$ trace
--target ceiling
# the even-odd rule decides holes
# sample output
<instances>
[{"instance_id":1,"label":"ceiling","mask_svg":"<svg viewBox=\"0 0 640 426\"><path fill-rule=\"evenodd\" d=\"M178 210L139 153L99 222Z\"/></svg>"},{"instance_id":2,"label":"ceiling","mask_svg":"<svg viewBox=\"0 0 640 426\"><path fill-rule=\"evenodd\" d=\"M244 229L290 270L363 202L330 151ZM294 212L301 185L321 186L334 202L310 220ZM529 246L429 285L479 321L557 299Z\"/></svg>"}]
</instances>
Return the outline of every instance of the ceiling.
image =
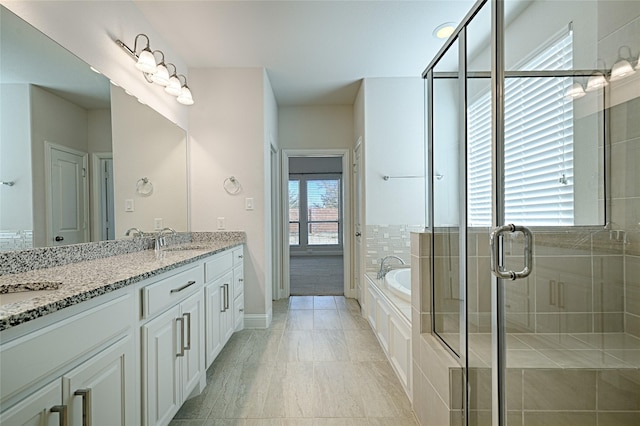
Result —
<instances>
[{"instance_id":1,"label":"ceiling","mask_svg":"<svg viewBox=\"0 0 640 426\"><path fill-rule=\"evenodd\" d=\"M471 0L367 1L163 1L133 0L148 21L190 68L215 67L266 67L279 106L305 105L353 104L361 78L388 77L418 77L444 43L432 35L435 28L445 22L459 23L475 2ZM154 49L164 49L151 40ZM198 88L190 85L196 98Z\"/></svg>"}]
</instances>

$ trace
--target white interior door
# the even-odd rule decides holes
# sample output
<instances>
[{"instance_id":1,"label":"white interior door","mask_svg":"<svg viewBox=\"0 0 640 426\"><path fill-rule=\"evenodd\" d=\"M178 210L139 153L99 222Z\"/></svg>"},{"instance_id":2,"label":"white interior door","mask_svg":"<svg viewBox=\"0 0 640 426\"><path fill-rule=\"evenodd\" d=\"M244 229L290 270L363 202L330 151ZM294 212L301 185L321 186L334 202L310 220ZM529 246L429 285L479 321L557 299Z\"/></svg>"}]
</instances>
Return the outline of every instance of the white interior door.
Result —
<instances>
[{"instance_id":1,"label":"white interior door","mask_svg":"<svg viewBox=\"0 0 640 426\"><path fill-rule=\"evenodd\" d=\"M88 202L86 177L88 154L50 143L46 143L46 148L48 172L47 176L49 185L47 209L48 232L47 233L48 245L54 246L87 242L88 238L87 218L88 214Z\"/></svg>"}]
</instances>

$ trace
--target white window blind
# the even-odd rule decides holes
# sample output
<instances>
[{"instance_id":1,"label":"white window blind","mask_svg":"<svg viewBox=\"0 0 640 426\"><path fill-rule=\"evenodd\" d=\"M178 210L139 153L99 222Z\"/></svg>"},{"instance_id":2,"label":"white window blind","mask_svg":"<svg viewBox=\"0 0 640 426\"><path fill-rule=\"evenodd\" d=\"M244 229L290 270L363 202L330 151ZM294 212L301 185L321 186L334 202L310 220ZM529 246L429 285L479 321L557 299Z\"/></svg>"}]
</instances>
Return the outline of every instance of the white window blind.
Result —
<instances>
[{"instance_id":1,"label":"white window blind","mask_svg":"<svg viewBox=\"0 0 640 426\"><path fill-rule=\"evenodd\" d=\"M566 77L524 78L506 78L505 86L505 221L532 226L551 226L574 225L573 169L573 112L572 103L564 98L565 91L572 83L572 79ZM491 93L484 93L468 106L468 216L469 226L491 226ZM572 33L568 32L523 64L519 69L532 70L568 70L572 68Z\"/></svg>"}]
</instances>

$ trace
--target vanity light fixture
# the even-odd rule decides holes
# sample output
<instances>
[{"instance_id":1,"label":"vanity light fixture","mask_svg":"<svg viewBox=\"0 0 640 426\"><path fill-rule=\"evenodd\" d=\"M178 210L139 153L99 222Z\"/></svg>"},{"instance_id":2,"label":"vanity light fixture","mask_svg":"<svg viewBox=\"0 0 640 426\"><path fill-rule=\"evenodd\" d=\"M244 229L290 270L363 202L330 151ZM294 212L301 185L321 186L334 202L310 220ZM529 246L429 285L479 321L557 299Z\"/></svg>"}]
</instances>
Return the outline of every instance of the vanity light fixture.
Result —
<instances>
[{"instance_id":1,"label":"vanity light fixture","mask_svg":"<svg viewBox=\"0 0 640 426\"><path fill-rule=\"evenodd\" d=\"M179 75L185 79L183 84L179 77L175 65L171 63L165 63L164 53L159 50L151 51L149 39L147 35L141 33L136 36L133 49L129 48L125 43L120 40L115 41L130 57L136 61L136 68L143 72L145 79L150 83L155 83L163 87L166 92L177 97L177 101L184 105L193 105L194 102L192 94L188 86L184 75ZM138 54L138 38L143 36L146 40L146 45ZM173 73L169 73L169 64L173 69ZM159 62L155 59L157 54L160 59Z\"/></svg>"},{"instance_id":2,"label":"vanity light fixture","mask_svg":"<svg viewBox=\"0 0 640 426\"><path fill-rule=\"evenodd\" d=\"M623 46L619 48L618 55L618 60L613 66L611 70L610 81L616 81L624 78L635 73L635 71L631 64L631 50L629 46ZM625 48L628 50L628 56L624 57L621 54L621 50Z\"/></svg>"}]
</instances>

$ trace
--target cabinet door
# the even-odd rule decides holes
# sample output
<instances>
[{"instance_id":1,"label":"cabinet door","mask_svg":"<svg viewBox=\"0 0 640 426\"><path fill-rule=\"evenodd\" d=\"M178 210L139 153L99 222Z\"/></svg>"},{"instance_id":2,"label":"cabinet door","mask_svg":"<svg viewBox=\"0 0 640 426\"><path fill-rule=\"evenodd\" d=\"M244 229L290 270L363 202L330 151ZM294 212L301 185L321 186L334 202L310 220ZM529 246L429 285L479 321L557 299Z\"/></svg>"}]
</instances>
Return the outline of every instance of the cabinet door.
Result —
<instances>
[{"instance_id":1,"label":"cabinet door","mask_svg":"<svg viewBox=\"0 0 640 426\"><path fill-rule=\"evenodd\" d=\"M218 282L221 288L221 305L222 307L220 315L220 331L222 339L222 346L224 346L234 332L233 315L233 272L231 271L215 282Z\"/></svg>"},{"instance_id":2,"label":"cabinet door","mask_svg":"<svg viewBox=\"0 0 640 426\"><path fill-rule=\"evenodd\" d=\"M143 348L142 352L143 366L142 370L143 378L143 412L145 425L167 425L181 405L180 385L180 359L178 355L181 351L180 335L183 321L179 306L176 306L168 311L141 327Z\"/></svg>"},{"instance_id":3,"label":"cabinet door","mask_svg":"<svg viewBox=\"0 0 640 426\"><path fill-rule=\"evenodd\" d=\"M132 336L127 336L96 355L78 367L63 376L62 380L64 393L63 401L68 405L69 424L74 425L110 426L123 425L133 425L135 418L134 378Z\"/></svg>"},{"instance_id":4,"label":"cabinet door","mask_svg":"<svg viewBox=\"0 0 640 426\"><path fill-rule=\"evenodd\" d=\"M180 357L182 366L182 395L186 398L199 383L202 374L205 368L204 361L204 349L202 345L204 341L204 326L203 322L204 318L203 299L201 293L197 293L187 299L181 303L181 309L183 321L183 339L182 343L184 351L184 355Z\"/></svg>"},{"instance_id":5,"label":"cabinet door","mask_svg":"<svg viewBox=\"0 0 640 426\"><path fill-rule=\"evenodd\" d=\"M28 426L56 426L60 424L60 416L67 415L60 412L52 412L50 408L57 407L61 407L62 397L62 382L58 379L53 382L45 386L33 394L21 401L15 406L8 410L0 414L0 424L5 425Z\"/></svg>"},{"instance_id":6,"label":"cabinet door","mask_svg":"<svg viewBox=\"0 0 640 426\"><path fill-rule=\"evenodd\" d=\"M234 331L241 331L244 327L244 294L239 295L234 301L234 309L233 313L234 317Z\"/></svg>"},{"instance_id":7,"label":"cabinet door","mask_svg":"<svg viewBox=\"0 0 640 426\"><path fill-rule=\"evenodd\" d=\"M208 368L223 348L220 321L221 312L223 308L222 289L221 285L217 281L205 287L205 300L206 308L205 312L206 316L206 324L205 328L206 332L206 359Z\"/></svg>"}]
</instances>

